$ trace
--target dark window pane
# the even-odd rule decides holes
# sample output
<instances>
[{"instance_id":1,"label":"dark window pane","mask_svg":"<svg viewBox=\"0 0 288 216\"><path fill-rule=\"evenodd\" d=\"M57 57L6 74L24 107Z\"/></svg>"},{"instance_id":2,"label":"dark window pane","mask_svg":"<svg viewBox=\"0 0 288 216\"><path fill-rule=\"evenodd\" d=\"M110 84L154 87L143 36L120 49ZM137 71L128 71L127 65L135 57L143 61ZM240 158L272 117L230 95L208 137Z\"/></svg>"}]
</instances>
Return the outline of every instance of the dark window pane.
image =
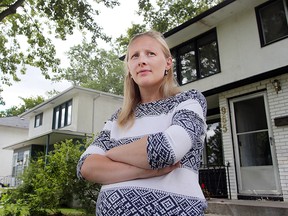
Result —
<instances>
[{"instance_id":1,"label":"dark window pane","mask_svg":"<svg viewBox=\"0 0 288 216\"><path fill-rule=\"evenodd\" d=\"M197 79L196 63L195 54L195 49L194 44L189 44L179 50L180 62L181 78L180 80L181 84L185 84L189 82L193 81Z\"/></svg>"},{"instance_id":2,"label":"dark window pane","mask_svg":"<svg viewBox=\"0 0 288 216\"><path fill-rule=\"evenodd\" d=\"M65 113L66 109L65 104L61 106L61 118L60 127L64 127L65 125L65 119L66 111Z\"/></svg>"},{"instance_id":3,"label":"dark window pane","mask_svg":"<svg viewBox=\"0 0 288 216\"><path fill-rule=\"evenodd\" d=\"M67 125L70 125L72 121L72 101L70 101L69 103L68 101L67 112Z\"/></svg>"},{"instance_id":4,"label":"dark window pane","mask_svg":"<svg viewBox=\"0 0 288 216\"><path fill-rule=\"evenodd\" d=\"M265 106L263 97L258 97L256 98L248 99L243 101L237 102L234 103L234 108L236 115L235 117L236 121L236 125L237 133L249 132L250 131L264 130L268 128L267 123L265 110Z\"/></svg>"},{"instance_id":5,"label":"dark window pane","mask_svg":"<svg viewBox=\"0 0 288 216\"><path fill-rule=\"evenodd\" d=\"M42 125L43 113L36 115L35 118L35 122L34 127L38 127Z\"/></svg>"},{"instance_id":6,"label":"dark window pane","mask_svg":"<svg viewBox=\"0 0 288 216\"><path fill-rule=\"evenodd\" d=\"M223 165L223 157L222 140L221 127L220 122L215 122L217 123L208 124L207 130L206 145L206 150L207 164L210 165Z\"/></svg>"},{"instance_id":7,"label":"dark window pane","mask_svg":"<svg viewBox=\"0 0 288 216\"><path fill-rule=\"evenodd\" d=\"M212 33L198 40L198 44L199 62L200 77L203 78L203 77L207 77L214 74L219 72L218 50L217 46L216 35L217 34L213 33Z\"/></svg>"},{"instance_id":8,"label":"dark window pane","mask_svg":"<svg viewBox=\"0 0 288 216\"><path fill-rule=\"evenodd\" d=\"M266 44L282 38L287 36L288 34L287 12L287 0L285 1L286 6L284 6L284 1L282 0L278 0L260 9L259 9L261 24L262 31L264 42L264 44ZM286 7L286 13L284 8L284 7Z\"/></svg>"},{"instance_id":9,"label":"dark window pane","mask_svg":"<svg viewBox=\"0 0 288 216\"><path fill-rule=\"evenodd\" d=\"M238 135L238 141L240 158L240 162L242 167L251 166L259 166L272 165L272 161L268 132L259 132L257 133Z\"/></svg>"},{"instance_id":10,"label":"dark window pane","mask_svg":"<svg viewBox=\"0 0 288 216\"><path fill-rule=\"evenodd\" d=\"M60 110L59 107L56 107L55 109L54 116L55 114L54 119L54 129L58 129L59 121Z\"/></svg>"},{"instance_id":11,"label":"dark window pane","mask_svg":"<svg viewBox=\"0 0 288 216\"><path fill-rule=\"evenodd\" d=\"M54 114L53 118L54 120L53 125L53 129L56 129L64 127L71 124L72 122L72 100L69 101L64 103L59 106L55 107L54 110Z\"/></svg>"}]
</instances>

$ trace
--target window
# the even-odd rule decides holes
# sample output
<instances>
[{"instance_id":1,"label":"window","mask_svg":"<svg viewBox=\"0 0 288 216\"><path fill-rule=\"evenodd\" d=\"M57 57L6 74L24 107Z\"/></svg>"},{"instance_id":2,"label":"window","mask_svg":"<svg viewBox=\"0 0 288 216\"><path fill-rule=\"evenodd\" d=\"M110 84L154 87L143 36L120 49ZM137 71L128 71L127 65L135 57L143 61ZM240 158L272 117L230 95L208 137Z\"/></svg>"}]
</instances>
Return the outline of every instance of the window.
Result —
<instances>
[{"instance_id":1,"label":"window","mask_svg":"<svg viewBox=\"0 0 288 216\"><path fill-rule=\"evenodd\" d=\"M41 113L37 115L36 114L35 119L34 126L35 128L41 126L42 125L43 117L43 113Z\"/></svg>"},{"instance_id":2,"label":"window","mask_svg":"<svg viewBox=\"0 0 288 216\"><path fill-rule=\"evenodd\" d=\"M269 1L264 4L261 5L256 8L256 11L258 26L260 37L261 45L264 46L271 43L278 41L287 37L288 37L288 0L272 0L274 1Z\"/></svg>"},{"instance_id":3,"label":"window","mask_svg":"<svg viewBox=\"0 0 288 216\"><path fill-rule=\"evenodd\" d=\"M220 118L218 121L210 122L212 123L207 123L207 135L205 141L205 148L203 158L203 163L209 166L210 165L222 165L224 164L223 155L222 133L221 129Z\"/></svg>"},{"instance_id":4,"label":"window","mask_svg":"<svg viewBox=\"0 0 288 216\"><path fill-rule=\"evenodd\" d=\"M58 106L54 108L53 119L53 129L56 129L64 127L70 125L72 122L72 100L69 101L64 103L59 106Z\"/></svg>"},{"instance_id":5,"label":"window","mask_svg":"<svg viewBox=\"0 0 288 216\"><path fill-rule=\"evenodd\" d=\"M213 75L220 72L220 68L216 30L214 29L186 43L175 48L171 51L173 58L174 68L174 72L177 78L178 83L181 85L203 78Z\"/></svg>"}]
</instances>

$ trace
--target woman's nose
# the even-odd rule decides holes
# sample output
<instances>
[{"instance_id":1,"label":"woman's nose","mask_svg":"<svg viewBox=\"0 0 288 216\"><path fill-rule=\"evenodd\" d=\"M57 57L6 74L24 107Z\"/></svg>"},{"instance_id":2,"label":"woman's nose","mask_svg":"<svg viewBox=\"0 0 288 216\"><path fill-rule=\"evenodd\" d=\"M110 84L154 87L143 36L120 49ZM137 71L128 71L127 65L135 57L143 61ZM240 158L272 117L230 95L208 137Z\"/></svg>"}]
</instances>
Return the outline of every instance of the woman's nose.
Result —
<instances>
[{"instance_id":1,"label":"woman's nose","mask_svg":"<svg viewBox=\"0 0 288 216\"><path fill-rule=\"evenodd\" d=\"M140 54L138 61L139 59L138 64L140 66L142 66L147 64L147 60L145 56L141 55Z\"/></svg>"}]
</instances>

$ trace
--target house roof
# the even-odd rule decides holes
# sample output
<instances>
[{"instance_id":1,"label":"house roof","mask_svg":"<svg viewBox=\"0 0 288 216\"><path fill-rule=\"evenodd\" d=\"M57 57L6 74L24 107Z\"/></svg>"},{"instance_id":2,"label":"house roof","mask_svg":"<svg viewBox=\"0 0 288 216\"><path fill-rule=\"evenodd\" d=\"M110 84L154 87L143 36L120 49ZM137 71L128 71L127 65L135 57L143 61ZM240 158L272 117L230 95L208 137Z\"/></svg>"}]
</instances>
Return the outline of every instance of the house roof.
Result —
<instances>
[{"instance_id":1,"label":"house roof","mask_svg":"<svg viewBox=\"0 0 288 216\"><path fill-rule=\"evenodd\" d=\"M17 116L12 116L14 117L8 117L0 118L0 125L9 127L26 128L28 129L29 125L29 120L26 120Z\"/></svg>"},{"instance_id":2,"label":"house roof","mask_svg":"<svg viewBox=\"0 0 288 216\"><path fill-rule=\"evenodd\" d=\"M100 97L98 96L110 97L121 100L123 99L123 96L113 94L100 91L92 89L82 87L78 86L73 86L69 88L60 93L53 97L36 106L20 115L20 117L24 118L29 117L38 113L40 113L45 109L49 108L50 107L54 107L63 103L63 101L71 99L72 96L80 92L84 92L93 96L95 96L95 98Z\"/></svg>"}]
</instances>

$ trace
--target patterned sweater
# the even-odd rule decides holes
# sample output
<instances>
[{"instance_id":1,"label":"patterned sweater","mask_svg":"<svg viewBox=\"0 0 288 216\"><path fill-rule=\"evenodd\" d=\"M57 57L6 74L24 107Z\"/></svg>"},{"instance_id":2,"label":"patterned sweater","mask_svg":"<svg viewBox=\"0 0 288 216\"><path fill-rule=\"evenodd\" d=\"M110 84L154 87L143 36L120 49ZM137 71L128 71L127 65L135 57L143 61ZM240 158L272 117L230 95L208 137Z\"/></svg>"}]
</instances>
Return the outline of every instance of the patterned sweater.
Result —
<instances>
[{"instance_id":1,"label":"patterned sweater","mask_svg":"<svg viewBox=\"0 0 288 216\"><path fill-rule=\"evenodd\" d=\"M206 135L206 125L205 121L207 108L206 101L203 95L199 92L195 90L190 90L168 98L148 103L140 104L135 108L135 121L132 127L126 130L120 129L117 124L118 111L108 120L100 134L86 150L80 158L77 168L77 175L82 178L80 171L82 165L85 159L91 154L99 154L103 155L107 151L115 146L124 145L148 135L147 148L148 161L152 169L162 168L176 163L180 160L180 167L165 175L146 179L139 179L106 185L102 186L96 205L96 215L103 215L107 216L120 215L157 215L161 216L166 215L204 215L204 211L207 205L204 197L198 182L198 172L200 165L204 139Z\"/></svg>"}]
</instances>

